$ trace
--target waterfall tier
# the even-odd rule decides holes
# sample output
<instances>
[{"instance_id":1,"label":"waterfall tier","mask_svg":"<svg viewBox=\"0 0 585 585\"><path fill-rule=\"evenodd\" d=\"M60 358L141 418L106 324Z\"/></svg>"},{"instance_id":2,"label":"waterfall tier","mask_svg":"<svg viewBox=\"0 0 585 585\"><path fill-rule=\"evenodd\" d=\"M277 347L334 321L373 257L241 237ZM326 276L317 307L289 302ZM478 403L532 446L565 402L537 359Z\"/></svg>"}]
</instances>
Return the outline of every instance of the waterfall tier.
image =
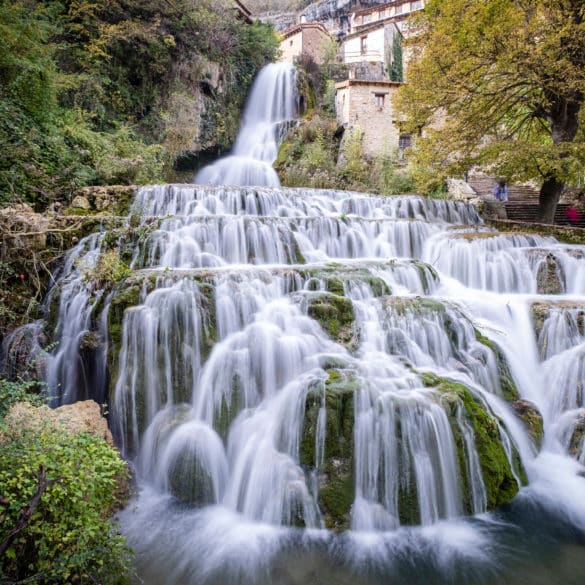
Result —
<instances>
[{"instance_id":1,"label":"waterfall tier","mask_svg":"<svg viewBox=\"0 0 585 585\"><path fill-rule=\"evenodd\" d=\"M288 124L296 117L296 71L292 65L285 63L274 63L263 68L254 82L245 110L240 130L231 154L202 169L195 178L196 183L212 185L248 185L277 187L281 184L272 166L277 157L279 145Z\"/></svg>"}]
</instances>

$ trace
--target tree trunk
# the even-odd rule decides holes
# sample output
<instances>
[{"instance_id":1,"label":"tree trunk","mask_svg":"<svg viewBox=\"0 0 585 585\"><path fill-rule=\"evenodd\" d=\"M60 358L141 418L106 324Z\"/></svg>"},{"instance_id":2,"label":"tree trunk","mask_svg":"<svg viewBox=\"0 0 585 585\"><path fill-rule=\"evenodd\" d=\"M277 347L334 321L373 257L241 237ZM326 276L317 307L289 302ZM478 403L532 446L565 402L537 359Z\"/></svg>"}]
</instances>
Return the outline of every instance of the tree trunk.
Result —
<instances>
[{"instance_id":1,"label":"tree trunk","mask_svg":"<svg viewBox=\"0 0 585 585\"><path fill-rule=\"evenodd\" d=\"M561 194L564 187L564 182L558 181L555 177L547 178L542 185L539 196L539 221L542 223L553 224L556 208Z\"/></svg>"}]
</instances>

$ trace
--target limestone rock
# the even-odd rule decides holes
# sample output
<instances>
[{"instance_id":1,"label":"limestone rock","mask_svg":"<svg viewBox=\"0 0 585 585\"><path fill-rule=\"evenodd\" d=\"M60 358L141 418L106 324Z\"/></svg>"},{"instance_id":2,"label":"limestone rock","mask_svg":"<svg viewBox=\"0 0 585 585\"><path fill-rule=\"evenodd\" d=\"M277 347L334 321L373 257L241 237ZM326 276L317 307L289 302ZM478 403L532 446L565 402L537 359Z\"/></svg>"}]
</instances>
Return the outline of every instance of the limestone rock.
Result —
<instances>
[{"instance_id":1,"label":"limestone rock","mask_svg":"<svg viewBox=\"0 0 585 585\"><path fill-rule=\"evenodd\" d=\"M70 207L86 210L90 210L91 206L87 198L81 195L77 195L73 200Z\"/></svg>"},{"instance_id":2,"label":"limestone rock","mask_svg":"<svg viewBox=\"0 0 585 585\"><path fill-rule=\"evenodd\" d=\"M510 404L516 414L526 425L529 433L535 444L539 447L541 446L543 435L543 421L541 413L533 403L524 399L517 399Z\"/></svg>"},{"instance_id":3,"label":"limestone rock","mask_svg":"<svg viewBox=\"0 0 585 585\"><path fill-rule=\"evenodd\" d=\"M72 434L84 432L103 438L110 446L114 445L113 438L105 419L101 414L99 405L92 400L88 400L52 409L47 406L36 407L28 403L24 402L14 404L6 415L7 431L10 435L14 435L20 429L39 429L46 424Z\"/></svg>"}]
</instances>

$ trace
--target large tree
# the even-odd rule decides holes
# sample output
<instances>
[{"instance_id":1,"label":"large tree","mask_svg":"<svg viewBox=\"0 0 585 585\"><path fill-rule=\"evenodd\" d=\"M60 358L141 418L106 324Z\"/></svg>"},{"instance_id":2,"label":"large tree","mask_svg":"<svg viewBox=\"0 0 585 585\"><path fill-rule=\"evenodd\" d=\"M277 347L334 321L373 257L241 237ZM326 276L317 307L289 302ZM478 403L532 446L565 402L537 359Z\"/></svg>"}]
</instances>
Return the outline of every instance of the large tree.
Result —
<instances>
[{"instance_id":1,"label":"large tree","mask_svg":"<svg viewBox=\"0 0 585 585\"><path fill-rule=\"evenodd\" d=\"M403 88L397 104L406 119L406 127L413 131L422 131L414 155L419 168L425 168L427 177L459 173L474 165L511 180L537 180L540 185L540 218L546 222L552 222L559 197L566 183L585 176L585 107L585 2L581 0L429 0L419 22L421 34L415 38L414 59L407 73L408 85Z\"/></svg>"}]
</instances>

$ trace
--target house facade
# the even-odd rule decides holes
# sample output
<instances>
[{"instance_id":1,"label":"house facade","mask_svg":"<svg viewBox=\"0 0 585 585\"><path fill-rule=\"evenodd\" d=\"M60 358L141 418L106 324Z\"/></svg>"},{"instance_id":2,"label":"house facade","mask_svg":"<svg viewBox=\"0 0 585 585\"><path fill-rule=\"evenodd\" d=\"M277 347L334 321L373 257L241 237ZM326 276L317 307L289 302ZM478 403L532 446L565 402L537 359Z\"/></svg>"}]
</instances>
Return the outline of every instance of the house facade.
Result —
<instances>
[{"instance_id":1,"label":"house facade","mask_svg":"<svg viewBox=\"0 0 585 585\"><path fill-rule=\"evenodd\" d=\"M280 46L281 54L279 60L293 63L302 55L310 56L316 63L322 63L326 44L331 42L332 38L331 36L322 24L315 22L310 23L299 23L283 31Z\"/></svg>"},{"instance_id":2,"label":"house facade","mask_svg":"<svg viewBox=\"0 0 585 585\"><path fill-rule=\"evenodd\" d=\"M364 155L373 157L385 153L389 154L398 150L403 150L409 146L409 137L405 134L401 134L399 121L395 117L391 99L402 84L398 82L358 80L354 79L344 81L336 85L336 108L337 122L348 131L357 130L361 133Z\"/></svg>"},{"instance_id":3,"label":"house facade","mask_svg":"<svg viewBox=\"0 0 585 585\"><path fill-rule=\"evenodd\" d=\"M379 5L354 11L350 15L350 34L357 32L370 25L377 22L388 20L395 23L404 36L409 36L410 32L410 28L408 20L411 15L423 9L425 4L424 0L394 0L394 1Z\"/></svg>"},{"instance_id":4,"label":"house facade","mask_svg":"<svg viewBox=\"0 0 585 585\"><path fill-rule=\"evenodd\" d=\"M389 71L389 68L397 57L394 50L396 43L401 43L401 34L395 23L384 20L364 27L360 30L343 37L340 42L340 53L343 63L347 65L363 62L372 63L381 63L384 70Z\"/></svg>"}]
</instances>

